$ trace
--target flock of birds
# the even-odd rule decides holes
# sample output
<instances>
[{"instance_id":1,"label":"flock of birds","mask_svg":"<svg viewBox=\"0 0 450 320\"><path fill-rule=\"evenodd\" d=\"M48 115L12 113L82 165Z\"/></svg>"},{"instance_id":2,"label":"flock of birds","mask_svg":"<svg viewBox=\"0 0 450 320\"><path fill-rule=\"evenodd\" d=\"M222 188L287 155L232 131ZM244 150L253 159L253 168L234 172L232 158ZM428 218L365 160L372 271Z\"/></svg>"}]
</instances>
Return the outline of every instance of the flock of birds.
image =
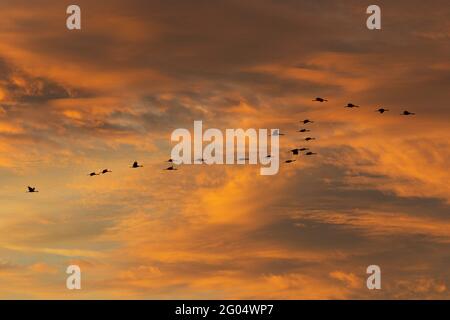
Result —
<instances>
[{"instance_id":1,"label":"flock of birds","mask_svg":"<svg viewBox=\"0 0 450 320\"><path fill-rule=\"evenodd\" d=\"M296 156L305 151L304 155L309 156L317 155L317 153L310 151L310 149L306 147L299 148L295 148L288 151L293 155L291 156ZM328 102L328 99L317 97L311 101L322 103ZM349 103L343 107L351 109L354 108L358 108L361 106ZM399 114L405 116L411 116L416 114L414 113L410 112L406 110ZM389 109L381 108L374 111L382 114L389 111ZM311 132L311 129L301 128L296 132L304 133ZM315 122L308 119L306 119L300 122L305 125ZM295 162L297 160L292 158L284 161L287 164ZM313 137L307 137L303 140L308 142L316 139ZM277 135L285 135L283 132L283 134L278 132Z\"/></svg>"},{"instance_id":2,"label":"flock of birds","mask_svg":"<svg viewBox=\"0 0 450 320\"><path fill-rule=\"evenodd\" d=\"M109 173L112 173L112 171L108 169L104 169L99 172L92 172L87 175L91 177L102 175ZM130 168L135 169L141 168L144 166L135 161L134 161ZM26 192L31 193L35 193L40 192L34 187L29 186L27 187L28 191ZM177 170L172 164L171 166L163 170ZM169 162L173 162L173 160L171 159L167 161Z\"/></svg>"},{"instance_id":3,"label":"flock of birds","mask_svg":"<svg viewBox=\"0 0 450 320\"><path fill-rule=\"evenodd\" d=\"M302 147L289 150L293 157L302 153L300 152L305 152L304 155L309 156L317 155L317 153L310 151L310 149L306 147ZM87 175L91 177L107 174L113 172L108 169L104 169L99 172L92 172ZM176 162L172 159L165 161L171 164L170 166L162 170L172 171L177 169L175 166ZM134 169L142 168L144 166L140 164L135 160L129 168ZM27 193L35 193L39 192L35 187L27 186ZM311 101L322 103L327 102L329 100L319 97L317 97ZM399 115L406 116L412 116L416 114L405 110ZM352 103L348 103L344 108L359 108L360 106ZM389 111L389 109L381 108L374 111L382 114ZM315 122L308 119L306 119L300 122L304 125L310 124ZM304 128L300 128L297 132L304 133L310 132L312 130ZM292 158L284 161L287 164L295 162L297 160ZM316 138L307 136L309 137L302 139L307 142L314 140ZM280 133L278 130L273 133L273 135L282 136L286 134ZM206 161L202 158L196 160L197 164L199 162L203 163ZM248 158L243 158L239 160L248 160ZM266 156L269 158L272 156L270 154Z\"/></svg>"}]
</instances>

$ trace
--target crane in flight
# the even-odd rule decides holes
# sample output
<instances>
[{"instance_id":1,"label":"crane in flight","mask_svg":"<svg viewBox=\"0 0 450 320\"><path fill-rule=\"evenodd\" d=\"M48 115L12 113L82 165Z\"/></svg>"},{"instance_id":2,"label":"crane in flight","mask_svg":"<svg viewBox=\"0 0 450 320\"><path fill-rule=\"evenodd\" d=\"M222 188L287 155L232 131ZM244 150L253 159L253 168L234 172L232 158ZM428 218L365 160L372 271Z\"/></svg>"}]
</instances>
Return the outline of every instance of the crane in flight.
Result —
<instances>
[{"instance_id":1,"label":"crane in flight","mask_svg":"<svg viewBox=\"0 0 450 320\"><path fill-rule=\"evenodd\" d=\"M163 170L168 171L170 171L179 170L175 168L174 165L171 165L171 166Z\"/></svg>"},{"instance_id":2,"label":"crane in flight","mask_svg":"<svg viewBox=\"0 0 450 320\"><path fill-rule=\"evenodd\" d=\"M36 190L36 187L32 187L28 186L27 189L28 189L27 193L35 193L40 191Z\"/></svg>"},{"instance_id":3,"label":"crane in flight","mask_svg":"<svg viewBox=\"0 0 450 320\"><path fill-rule=\"evenodd\" d=\"M136 161L135 160L131 167L132 168L134 169L143 167L143 165L141 165Z\"/></svg>"},{"instance_id":4,"label":"crane in flight","mask_svg":"<svg viewBox=\"0 0 450 320\"><path fill-rule=\"evenodd\" d=\"M383 114L385 112L390 111L388 109L380 108L377 110L375 111L378 112L381 114Z\"/></svg>"}]
</instances>

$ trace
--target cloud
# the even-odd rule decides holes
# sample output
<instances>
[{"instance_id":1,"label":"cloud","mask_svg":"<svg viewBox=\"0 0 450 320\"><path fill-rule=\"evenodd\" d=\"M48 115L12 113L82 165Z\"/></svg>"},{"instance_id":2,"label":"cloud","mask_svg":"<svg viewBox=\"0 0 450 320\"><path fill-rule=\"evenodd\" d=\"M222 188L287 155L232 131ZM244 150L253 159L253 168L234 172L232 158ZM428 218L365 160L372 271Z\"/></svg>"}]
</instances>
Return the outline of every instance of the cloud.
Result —
<instances>
[{"instance_id":1,"label":"cloud","mask_svg":"<svg viewBox=\"0 0 450 320\"><path fill-rule=\"evenodd\" d=\"M448 46L446 40L448 6L437 0L432 4L416 1L383 2L383 31L370 33L365 26L365 9L360 2L256 1L182 2L140 1L78 1L82 9L82 32L74 33L64 28L65 4L49 0L36 3L3 1L0 6L5 18L0 21L0 175L1 220L0 277L6 288L2 298L244 298L333 299L448 298L449 271L448 222L450 191L448 185ZM191 128L194 120L201 120L209 128L278 128L287 133L281 140L281 159L288 159L290 148L307 146L319 154L315 157L300 156L293 166L281 166L278 176L261 177L254 166L181 166L177 172L162 172L171 150L170 133L178 127ZM63 288L68 264L80 264L83 274L83 293L69 293ZM381 265L383 291L370 293L364 286L367 265ZM318 139L308 145L297 131L305 118L314 120L310 134ZM113 173L93 178L86 174L107 168ZM40 194L26 194L24 188L31 184L38 187ZM141 170L130 170L129 165L136 160L145 165ZM349 101L362 106L356 111L342 108ZM404 109L417 113L415 117L399 116ZM380 105L391 110L383 115L374 112ZM322 104L311 101L318 95L330 100ZM431 7L440 8L432 15L423 15Z\"/></svg>"}]
</instances>

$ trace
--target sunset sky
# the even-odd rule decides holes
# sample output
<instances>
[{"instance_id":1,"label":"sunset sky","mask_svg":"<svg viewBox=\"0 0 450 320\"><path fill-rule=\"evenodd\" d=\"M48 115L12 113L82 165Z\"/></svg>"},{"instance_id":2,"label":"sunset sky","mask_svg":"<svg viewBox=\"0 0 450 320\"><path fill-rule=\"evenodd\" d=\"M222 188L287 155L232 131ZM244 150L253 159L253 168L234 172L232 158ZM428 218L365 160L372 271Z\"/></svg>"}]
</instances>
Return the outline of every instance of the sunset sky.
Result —
<instances>
[{"instance_id":1,"label":"sunset sky","mask_svg":"<svg viewBox=\"0 0 450 320\"><path fill-rule=\"evenodd\" d=\"M40 1L0 0L0 299L389 299L450 298L450 89L450 7L447 0L347 1L265 0L152 0ZM165 171L172 147L171 132L178 128L192 129L194 120L202 120L205 128L278 128L287 135L280 138L280 160L289 159L288 149L307 146L319 154L313 157L300 156L295 164L281 165L278 175L261 177L258 165L182 165L177 172ZM366 28L366 7L377 3L382 9L382 31L371 31ZM82 8L82 31L66 29L66 6L76 3ZM73 263L82 267L82 290L67 290L65 269ZM382 274L382 290L366 289L366 267L379 264ZM316 141L304 143L299 120L315 120L308 127ZM88 173L108 168L114 172L91 178ZM135 159L145 166L137 170L128 168ZM342 107L351 101L362 107L350 110ZM26 193L27 185L36 186L40 193ZM327 97L328 103L312 102L315 97ZM415 112L416 116L399 116L403 110ZM380 106L391 110L381 115L375 112Z\"/></svg>"}]
</instances>

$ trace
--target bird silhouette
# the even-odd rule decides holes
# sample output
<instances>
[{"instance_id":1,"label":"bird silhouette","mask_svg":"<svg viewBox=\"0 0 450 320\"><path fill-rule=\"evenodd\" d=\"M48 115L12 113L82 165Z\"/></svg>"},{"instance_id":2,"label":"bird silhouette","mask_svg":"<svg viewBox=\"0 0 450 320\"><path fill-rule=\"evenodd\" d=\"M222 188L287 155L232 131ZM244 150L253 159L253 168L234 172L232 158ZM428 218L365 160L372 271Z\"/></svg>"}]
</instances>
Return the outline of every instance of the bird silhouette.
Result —
<instances>
[{"instance_id":1,"label":"bird silhouette","mask_svg":"<svg viewBox=\"0 0 450 320\"><path fill-rule=\"evenodd\" d=\"M314 155L318 154L317 153L311 152L308 152L304 154L307 156Z\"/></svg>"},{"instance_id":2,"label":"bird silhouette","mask_svg":"<svg viewBox=\"0 0 450 320\"><path fill-rule=\"evenodd\" d=\"M35 187L31 187L29 186L27 187L28 191L26 192L30 193L34 193L39 192Z\"/></svg>"},{"instance_id":3,"label":"bird silhouette","mask_svg":"<svg viewBox=\"0 0 450 320\"><path fill-rule=\"evenodd\" d=\"M282 133L279 133L281 132L277 129L275 130L274 130L272 135L270 136L283 136L286 134Z\"/></svg>"},{"instance_id":4,"label":"bird silhouette","mask_svg":"<svg viewBox=\"0 0 450 320\"><path fill-rule=\"evenodd\" d=\"M92 176L101 175L95 172L91 172L90 174L87 174L92 177Z\"/></svg>"},{"instance_id":5,"label":"bird silhouette","mask_svg":"<svg viewBox=\"0 0 450 320\"><path fill-rule=\"evenodd\" d=\"M303 129L305 128L299 130L296 132L302 132L300 133L309 132L311 131L308 129Z\"/></svg>"},{"instance_id":6,"label":"bird silhouette","mask_svg":"<svg viewBox=\"0 0 450 320\"><path fill-rule=\"evenodd\" d=\"M108 169L105 169L101 171L101 175L102 174L110 173L113 172Z\"/></svg>"},{"instance_id":7,"label":"bird silhouette","mask_svg":"<svg viewBox=\"0 0 450 320\"><path fill-rule=\"evenodd\" d=\"M309 148L296 148L289 151L290 152L294 155L298 155L300 153L298 152L309 150Z\"/></svg>"},{"instance_id":8,"label":"bird silhouette","mask_svg":"<svg viewBox=\"0 0 450 320\"><path fill-rule=\"evenodd\" d=\"M404 112L400 115L410 116L408 115L414 115L416 114L405 110L406 111L402 111Z\"/></svg>"},{"instance_id":9,"label":"bird silhouette","mask_svg":"<svg viewBox=\"0 0 450 320\"><path fill-rule=\"evenodd\" d=\"M303 140L307 141L316 140L314 139L316 138L308 137Z\"/></svg>"},{"instance_id":10,"label":"bird silhouette","mask_svg":"<svg viewBox=\"0 0 450 320\"><path fill-rule=\"evenodd\" d=\"M375 111L378 112L381 114L383 114L385 112L390 111L388 109L380 108L377 110Z\"/></svg>"},{"instance_id":11,"label":"bird silhouette","mask_svg":"<svg viewBox=\"0 0 450 320\"><path fill-rule=\"evenodd\" d=\"M302 124L313 123L315 122L308 119L306 119L300 122L304 123Z\"/></svg>"},{"instance_id":12,"label":"bird silhouette","mask_svg":"<svg viewBox=\"0 0 450 320\"><path fill-rule=\"evenodd\" d=\"M283 162L287 163L291 163L297 161L293 159L288 159L290 160L286 160Z\"/></svg>"},{"instance_id":13,"label":"bird silhouette","mask_svg":"<svg viewBox=\"0 0 450 320\"><path fill-rule=\"evenodd\" d=\"M132 164L131 168L136 169L134 168L139 168L143 167L143 165L139 165L137 161L136 161Z\"/></svg>"},{"instance_id":14,"label":"bird silhouette","mask_svg":"<svg viewBox=\"0 0 450 320\"><path fill-rule=\"evenodd\" d=\"M179 169L176 169L173 165L165 169L164 170L170 171L177 170Z\"/></svg>"},{"instance_id":15,"label":"bird silhouette","mask_svg":"<svg viewBox=\"0 0 450 320\"><path fill-rule=\"evenodd\" d=\"M328 102L328 100L320 97L317 97L313 100L311 101L320 102Z\"/></svg>"},{"instance_id":16,"label":"bird silhouette","mask_svg":"<svg viewBox=\"0 0 450 320\"><path fill-rule=\"evenodd\" d=\"M198 158L200 159L196 159L196 162L205 163L205 159L203 158Z\"/></svg>"},{"instance_id":17,"label":"bird silhouette","mask_svg":"<svg viewBox=\"0 0 450 320\"><path fill-rule=\"evenodd\" d=\"M349 108L358 108L361 106L355 105L353 103L349 103L344 107Z\"/></svg>"}]
</instances>

